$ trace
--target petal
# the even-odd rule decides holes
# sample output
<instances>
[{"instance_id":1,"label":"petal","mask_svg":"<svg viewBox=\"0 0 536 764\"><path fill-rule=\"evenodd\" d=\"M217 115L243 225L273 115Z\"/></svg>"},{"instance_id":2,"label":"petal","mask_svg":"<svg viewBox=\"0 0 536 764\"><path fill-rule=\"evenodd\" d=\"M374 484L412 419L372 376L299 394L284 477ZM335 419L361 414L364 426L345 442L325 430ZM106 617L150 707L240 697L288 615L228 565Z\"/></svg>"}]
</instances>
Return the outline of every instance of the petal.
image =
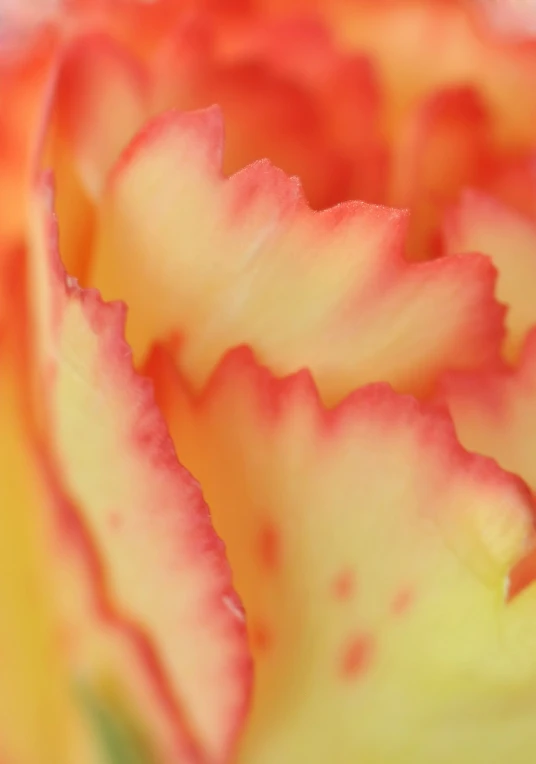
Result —
<instances>
[{"instance_id":1,"label":"petal","mask_svg":"<svg viewBox=\"0 0 536 764\"><path fill-rule=\"evenodd\" d=\"M503 145L517 146L530 144L533 140L532 126L536 117L536 96L533 85L536 69L536 50L521 37L507 36L490 25L484 3L459 1L415 0L388 0L382 3L371 0L315 0L314 7L328 22L340 44L370 56L377 68L385 90L385 123L390 136L395 136L407 114L422 99L439 89L463 84L475 87L491 110L496 136ZM267 0L253 3L283 14L289 11L289 0ZM295 1L291 5L311 8L311 3ZM434 62L429 66L423 66L423 61Z\"/></svg>"},{"instance_id":2,"label":"petal","mask_svg":"<svg viewBox=\"0 0 536 764\"><path fill-rule=\"evenodd\" d=\"M157 105L161 108L199 109L217 103L225 113L226 135L223 171L230 175L258 158L268 158L288 173L299 177L308 200L314 208L320 209L352 197L379 202L384 191L386 159L379 123L379 84L367 59L339 51L323 23L301 17L276 23L250 21L237 31L230 32L224 19L201 12L197 17L184 21L173 36L166 39L155 63L154 73Z\"/></svg>"},{"instance_id":3,"label":"petal","mask_svg":"<svg viewBox=\"0 0 536 764\"><path fill-rule=\"evenodd\" d=\"M80 279L84 278L90 258L95 219L95 201L100 195L106 175L119 154L144 121L149 108L149 95L147 75L140 63L123 47L105 34L95 32L77 37L63 51L50 123L48 128L46 152L41 165L48 169L52 166L57 183L56 207L60 225L60 246L62 258L67 271Z\"/></svg>"},{"instance_id":4,"label":"petal","mask_svg":"<svg viewBox=\"0 0 536 764\"><path fill-rule=\"evenodd\" d=\"M107 298L122 298L129 304L128 337L137 358L142 358L153 340L177 332L184 336L182 365L193 384L201 385L226 349L247 342L276 373L289 373L305 366L311 368L324 398L332 403L360 384L379 379L387 380L401 390L427 391L442 367L467 368L496 358L502 312L492 298L493 277L491 266L478 256L411 265L401 257L406 216L397 210L352 203L314 214L304 203L297 183L265 162L255 164L227 180L221 177L221 122L217 109L188 114L169 113L154 121L130 146L115 169L103 202L91 279Z\"/></svg>"},{"instance_id":5,"label":"petal","mask_svg":"<svg viewBox=\"0 0 536 764\"><path fill-rule=\"evenodd\" d=\"M428 98L415 110L394 143L391 182L388 200L395 206L409 207L412 212L407 247L411 259L424 259L438 254L439 225L445 205L455 202L461 187L478 185L483 175L485 163L489 153L489 120L484 106L474 89L460 87L436 92Z\"/></svg>"},{"instance_id":6,"label":"petal","mask_svg":"<svg viewBox=\"0 0 536 764\"><path fill-rule=\"evenodd\" d=\"M504 346L505 356L512 361L518 356L527 332L536 321L536 227L534 223L490 198L477 193L466 192L459 204L448 217L444 229L445 250L448 255L464 252L480 252L489 256L498 271L497 298L508 306L506 318L507 336Z\"/></svg>"},{"instance_id":7,"label":"petal","mask_svg":"<svg viewBox=\"0 0 536 764\"><path fill-rule=\"evenodd\" d=\"M97 551L112 605L146 635L148 647L196 754L185 761L218 762L226 760L244 715L249 690L250 672L240 607L234 595L222 545L213 531L198 486L177 461L165 425L155 405L149 383L133 373L129 349L123 338L124 307L104 304L96 292L80 290L75 281L62 272L55 246L56 232L50 210L50 189L44 184L36 195L32 237L33 288L36 347L46 406L47 438L63 485L78 511L80 519Z\"/></svg>"},{"instance_id":8,"label":"petal","mask_svg":"<svg viewBox=\"0 0 536 764\"><path fill-rule=\"evenodd\" d=\"M22 408L18 327L21 306L10 304L10 323L4 322L0 332L0 606L0 653L2 657L2 680L0 688L0 756L2 761L29 764L42 761L70 764L74 761L86 764L90 761L78 745L77 724L69 681L57 637L54 603L51 596L52 572L44 510L46 493L25 425L26 413ZM9 288L13 293L14 281L10 277Z\"/></svg>"},{"instance_id":9,"label":"petal","mask_svg":"<svg viewBox=\"0 0 536 764\"><path fill-rule=\"evenodd\" d=\"M497 154L491 164L485 186L486 192L495 198L526 216L535 219L536 215L536 158L532 145L528 151L503 156Z\"/></svg>"},{"instance_id":10,"label":"petal","mask_svg":"<svg viewBox=\"0 0 536 764\"><path fill-rule=\"evenodd\" d=\"M125 0L69 0L63 8L60 23L64 22L68 34L91 29L105 30L123 46L140 58L150 58L161 41L173 25L178 15L184 11L183 3L178 4L176 0L159 0L152 2Z\"/></svg>"},{"instance_id":11,"label":"petal","mask_svg":"<svg viewBox=\"0 0 536 764\"><path fill-rule=\"evenodd\" d=\"M0 208L0 265L4 251L19 243L24 229L26 209L26 193L35 154L38 148L47 101L48 93L53 77L53 64L55 41L52 36L43 33L19 50L3 49L0 45L0 92L2 96L2 107L0 115L0 197L2 201Z\"/></svg>"},{"instance_id":12,"label":"petal","mask_svg":"<svg viewBox=\"0 0 536 764\"><path fill-rule=\"evenodd\" d=\"M503 472L492 462L461 450L447 416L396 394L383 384L362 388L330 413L323 408L307 372L279 381L257 365L248 349L238 349L225 358L200 397L191 394L164 348L155 350L148 365L180 456L202 483L217 530L226 542L236 585L244 603L256 666L256 687L253 708L238 760L245 762L367 762L427 764L523 762L536 745L534 725L536 666L533 638L519 646L521 629L532 629L534 609L520 621L516 602L504 604L504 589L510 568L534 542L533 517L528 492L517 479Z\"/></svg>"},{"instance_id":13,"label":"petal","mask_svg":"<svg viewBox=\"0 0 536 764\"><path fill-rule=\"evenodd\" d=\"M56 206L60 227L59 235L62 260L67 271L82 280L89 264L95 225L95 205L83 183L72 148L64 141L53 127L47 137L47 143L42 165L48 169L53 168L59 188L56 199Z\"/></svg>"},{"instance_id":14,"label":"petal","mask_svg":"<svg viewBox=\"0 0 536 764\"><path fill-rule=\"evenodd\" d=\"M521 475L536 492L536 465L534 461L534 447L536 443L536 329L528 334L517 368L513 369L506 366L490 372L479 372L449 375L441 382L441 397L447 404L452 414L459 437L465 447L493 457L506 469Z\"/></svg>"},{"instance_id":15,"label":"petal","mask_svg":"<svg viewBox=\"0 0 536 764\"><path fill-rule=\"evenodd\" d=\"M100 33L77 38L65 51L60 71L56 105L59 137L73 153L84 187L92 198L98 197L108 171L121 151L143 123L149 108L148 82L146 72L131 54L111 38Z\"/></svg>"}]
</instances>

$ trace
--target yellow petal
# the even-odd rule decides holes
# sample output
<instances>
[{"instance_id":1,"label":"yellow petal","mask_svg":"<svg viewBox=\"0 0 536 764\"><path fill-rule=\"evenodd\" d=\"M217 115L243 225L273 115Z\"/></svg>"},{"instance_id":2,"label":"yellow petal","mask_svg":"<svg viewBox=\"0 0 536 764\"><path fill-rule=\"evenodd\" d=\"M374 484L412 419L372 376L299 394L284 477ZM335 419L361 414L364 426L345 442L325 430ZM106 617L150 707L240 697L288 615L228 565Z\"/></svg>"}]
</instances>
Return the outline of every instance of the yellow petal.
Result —
<instances>
[{"instance_id":1,"label":"yellow petal","mask_svg":"<svg viewBox=\"0 0 536 764\"><path fill-rule=\"evenodd\" d=\"M311 369L325 400L334 403L358 385L374 380L387 380L401 391L427 392L442 367L466 368L495 359L501 330L501 311L492 298L493 277L490 266L478 256L410 265L402 257L406 215L399 211L355 202L315 214L305 204L297 183L263 161L225 180L221 175L222 127L217 109L183 114L171 112L152 122L127 149L113 173L102 206L91 278L107 298L123 298L129 306L127 333L137 359L143 358L152 341L178 332L184 339L181 361L191 383L201 386L223 353L230 348L247 342L276 373L289 373L305 366Z\"/></svg>"},{"instance_id":2,"label":"yellow petal","mask_svg":"<svg viewBox=\"0 0 536 764\"><path fill-rule=\"evenodd\" d=\"M247 349L234 351L225 359L200 397L192 396L163 349L155 351L147 367L155 381L159 403L166 413L180 457L201 481L218 531L226 542L237 588L244 602L256 665L256 689L253 710L238 760L244 764L310 762L406 764L498 764L508 761L525 764L536 751L536 661L533 640L518 637L523 628L534 630L534 609L520 623L516 603L504 604L504 589L509 570L535 540L529 494L520 482L489 461L462 451L446 416L377 384L357 391L331 413L322 408L307 372L279 381L257 365Z\"/></svg>"},{"instance_id":3,"label":"yellow petal","mask_svg":"<svg viewBox=\"0 0 536 764\"><path fill-rule=\"evenodd\" d=\"M0 651L1 659L0 706L0 758L7 763L34 764L45 761L59 764L86 763L88 751L83 752L79 723L75 714L75 699L65 663L62 659L59 625L53 592L54 558L51 554L48 517L49 502L48 489L42 478L36 451L27 426L29 411L23 407L20 342L17 325L21 316L21 305L11 299L8 312L10 320L3 323L0 333ZM8 288L13 292L14 282L10 277Z\"/></svg>"},{"instance_id":4,"label":"yellow petal","mask_svg":"<svg viewBox=\"0 0 536 764\"><path fill-rule=\"evenodd\" d=\"M213 530L198 486L177 461L165 424L155 405L149 383L133 372L129 348L123 338L124 307L118 304L106 305L95 291L83 291L62 270L55 247L56 232L50 210L49 189L45 183L36 194L32 234L32 281L39 369L45 382L42 392L47 410L47 436L62 484L73 502L71 509L88 534L102 568L102 580L110 605L130 629L140 632L146 662L174 715L180 740L173 760L216 762L226 760L242 720L249 691L250 673L241 608L233 591L222 545Z\"/></svg>"}]
</instances>

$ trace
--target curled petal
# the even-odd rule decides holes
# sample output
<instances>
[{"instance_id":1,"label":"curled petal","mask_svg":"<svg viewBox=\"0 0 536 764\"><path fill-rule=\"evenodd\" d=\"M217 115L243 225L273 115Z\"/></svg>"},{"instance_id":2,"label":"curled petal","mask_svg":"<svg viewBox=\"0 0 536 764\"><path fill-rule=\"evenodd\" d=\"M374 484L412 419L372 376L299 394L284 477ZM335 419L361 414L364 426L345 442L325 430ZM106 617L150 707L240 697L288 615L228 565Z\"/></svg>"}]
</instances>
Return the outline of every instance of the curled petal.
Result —
<instances>
[{"instance_id":1,"label":"curled petal","mask_svg":"<svg viewBox=\"0 0 536 764\"><path fill-rule=\"evenodd\" d=\"M226 761L245 712L250 676L241 609L233 591L222 545L214 533L197 484L178 463L164 423L154 403L149 383L133 373L129 347L123 339L124 307L118 304L106 305L95 291L84 291L63 272L55 247L55 225L50 209L50 190L45 183L36 192L32 231L32 280L36 345L35 349L45 408L45 436L60 479L101 561L106 588L113 606L145 634L146 642L183 730L184 760L207 763Z\"/></svg>"},{"instance_id":2,"label":"curled petal","mask_svg":"<svg viewBox=\"0 0 536 764\"><path fill-rule=\"evenodd\" d=\"M470 455L459 446L447 415L396 394L383 384L362 388L329 413L323 408L307 372L279 381L257 365L248 349L235 350L225 358L200 396L192 394L164 348L157 348L147 363L181 458L202 482L217 530L226 542L236 585L244 603L256 666L255 700L238 761L251 764L281 761L372 761L446 764L454 760L469 764L497 764L511 756L522 758L536 743L532 720L536 705L532 690L536 676L533 639L520 648L518 630L532 622L526 612L521 621L516 603L504 604L504 591L509 572L534 541L532 506L527 489L484 457ZM512 724L506 708L516 708L516 724Z\"/></svg>"},{"instance_id":3,"label":"curled petal","mask_svg":"<svg viewBox=\"0 0 536 764\"><path fill-rule=\"evenodd\" d=\"M406 262L402 255L406 217L401 211L355 202L315 214L306 206L297 182L262 161L225 180L221 175L222 127L217 109L202 112L165 114L150 124L131 144L114 170L102 204L91 282L99 285L106 298L122 298L129 304L127 335L137 358L142 358L153 340L177 333L184 336L182 363L192 383L201 386L226 349L247 342L275 372L285 374L306 366L311 368L325 400L334 402L359 385L382 378L403 391L428 392L442 367L467 368L496 358L502 312L492 297L494 273L488 262L478 255L414 265Z\"/></svg>"}]
</instances>

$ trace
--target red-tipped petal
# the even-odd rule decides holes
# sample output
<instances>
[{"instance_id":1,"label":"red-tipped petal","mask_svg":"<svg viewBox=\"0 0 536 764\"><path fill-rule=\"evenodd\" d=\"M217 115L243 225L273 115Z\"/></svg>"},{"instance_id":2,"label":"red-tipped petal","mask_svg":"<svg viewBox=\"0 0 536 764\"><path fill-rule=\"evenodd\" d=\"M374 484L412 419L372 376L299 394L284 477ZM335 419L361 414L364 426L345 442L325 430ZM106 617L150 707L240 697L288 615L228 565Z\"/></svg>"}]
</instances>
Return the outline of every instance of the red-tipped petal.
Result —
<instances>
[{"instance_id":1,"label":"red-tipped petal","mask_svg":"<svg viewBox=\"0 0 536 764\"><path fill-rule=\"evenodd\" d=\"M64 491L69 494L101 562L111 604L146 636L148 646L196 754L190 762L226 762L245 713L250 681L249 663L240 608L232 587L223 547L213 530L198 486L178 463L166 427L152 397L150 383L133 372L129 348L123 338L124 306L104 303L96 291L83 291L63 272L55 247L55 225L50 209L50 189L44 183L36 194L32 236L32 286L38 366L43 382L41 396L46 408L46 435Z\"/></svg>"},{"instance_id":2,"label":"red-tipped petal","mask_svg":"<svg viewBox=\"0 0 536 764\"><path fill-rule=\"evenodd\" d=\"M305 366L311 369L325 399L334 402L362 383L385 379L402 391L427 392L442 368L470 368L496 358L503 313L492 297L494 273L486 259L476 256L412 266L402 256L406 216L397 210L351 202L316 214L305 205L297 183L263 161L225 180L221 174L221 125L218 111L166 114L151 123L133 142L114 170L102 207L91 281L109 298L123 298L129 305L127 333L137 358L143 357L152 341L176 332L184 336L183 366L193 384L201 385L226 349L247 342L276 373L289 373Z\"/></svg>"},{"instance_id":3,"label":"red-tipped petal","mask_svg":"<svg viewBox=\"0 0 536 764\"><path fill-rule=\"evenodd\" d=\"M503 366L494 371L450 374L445 377L440 386L439 396L448 407L453 418L458 436L465 447L494 458L503 468L520 475L536 494L536 468L534 458L536 442L536 331L534 327L528 334L516 367ZM512 598L536 580L536 553L535 548L513 569L510 579L508 592Z\"/></svg>"},{"instance_id":4,"label":"red-tipped petal","mask_svg":"<svg viewBox=\"0 0 536 764\"><path fill-rule=\"evenodd\" d=\"M383 197L387 170L386 153L379 123L380 105L380 87L370 62L361 56L347 54L339 50L322 21L303 17L274 23L252 19L237 30L230 31L224 19L204 12L180 25L174 36L166 39L155 65L154 73L157 104L161 107L190 109L207 107L215 103L221 106L225 116L226 136L224 172L231 173L260 158L267 158L288 173L300 177L306 196L313 207L320 209L352 197L378 203Z\"/></svg>"},{"instance_id":5,"label":"red-tipped petal","mask_svg":"<svg viewBox=\"0 0 536 764\"><path fill-rule=\"evenodd\" d=\"M458 444L447 416L394 393L385 384L362 388L330 413L323 408L307 372L279 381L257 365L248 349L234 350L220 365L201 396L192 395L164 349L157 349L146 366L155 380L158 400L167 417L180 456L201 480L217 529L226 542L236 585L245 605L250 639L256 662L256 690L254 704L238 760L247 764L294 761L375 761L399 763L402 755L414 764L460 762L471 764L519 760L536 750L534 684L536 677L533 639L520 639L520 629L529 627L535 610L519 610L519 601L505 605L504 591L509 571L534 541L532 509L527 489L484 457L468 455Z\"/></svg>"},{"instance_id":6,"label":"red-tipped petal","mask_svg":"<svg viewBox=\"0 0 536 764\"><path fill-rule=\"evenodd\" d=\"M517 366L513 369L505 366L494 371L450 374L441 382L441 397L447 404L453 417L459 437L464 446L494 458L506 469L521 475L536 492L536 463L534 459L534 449L536 445L536 330L533 329L528 335Z\"/></svg>"}]
</instances>

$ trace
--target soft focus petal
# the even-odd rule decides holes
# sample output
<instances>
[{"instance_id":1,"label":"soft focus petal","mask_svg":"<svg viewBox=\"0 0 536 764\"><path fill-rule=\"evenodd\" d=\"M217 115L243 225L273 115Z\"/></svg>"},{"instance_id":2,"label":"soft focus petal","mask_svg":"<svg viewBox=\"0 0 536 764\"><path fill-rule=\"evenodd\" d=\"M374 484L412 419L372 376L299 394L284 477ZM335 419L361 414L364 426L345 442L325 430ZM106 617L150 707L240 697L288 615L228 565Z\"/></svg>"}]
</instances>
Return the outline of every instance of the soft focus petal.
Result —
<instances>
[{"instance_id":1,"label":"soft focus petal","mask_svg":"<svg viewBox=\"0 0 536 764\"><path fill-rule=\"evenodd\" d=\"M265 156L288 173L299 175L307 199L317 210L354 197L373 203L410 206L413 214L406 247L412 258L422 260L438 254L438 222L445 205L453 202L466 183L492 191L499 185L490 167L500 165L507 174L532 147L532 131L527 129L536 114L533 83L536 72L536 50L530 42L500 36L470 0L398 0L289 4L245 2L185 4L100 1L94 4L84 1L68 5L69 12L58 23L66 40L74 40L74 61L68 53L63 69L68 91L69 144L64 150L74 167L56 157L56 169L76 176L93 198L103 182L103 172L143 118L172 107L191 109L220 104L226 119L225 173L232 173ZM78 275L85 276L86 255L81 266L72 255L78 244L74 241L63 255ZM58 205L60 220L70 216L60 196ZM528 206L518 193L509 193L523 211ZM93 34L101 37L100 49L86 39ZM83 219L79 230L86 231L89 223ZM422 66L423 59L433 61L433 66Z\"/></svg>"},{"instance_id":2,"label":"soft focus petal","mask_svg":"<svg viewBox=\"0 0 536 764\"><path fill-rule=\"evenodd\" d=\"M79 38L68 47L64 54L58 88L56 105L59 137L73 151L84 186L93 198L98 197L105 177L121 151L141 126L146 116L149 106L148 82L144 70L132 55L109 37L96 34Z\"/></svg>"},{"instance_id":3,"label":"soft focus petal","mask_svg":"<svg viewBox=\"0 0 536 764\"><path fill-rule=\"evenodd\" d=\"M534 458L534 451L536 444L536 331L532 330L528 336L517 367L512 369L506 366L491 372L476 372L468 374L451 374L442 382L441 391L453 417L458 435L465 447L493 457L505 468L522 476L536 492L536 462Z\"/></svg>"},{"instance_id":4,"label":"soft focus petal","mask_svg":"<svg viewBox=\"0 0 536 764\"><path fill-rule=\"evenodd\" d=\"M113 607L145 634L152 661L161 677L185 737L181 754L186 762L218 762L226 760L242 720L249 689L249 668L241 611L232 589L221 541L214 535L198 486L177 462L165 425L153 401L150 386L133 372L129 349L123 338L124 307L104 304L96 292L82 290L62 272L55 246L56 231L49 207L49 189L44 185L37 195L32 234L32 287L34 299L36 349L45 383L41 393L46 405L46 434L64 486L76 507L102 564L104 580Z\"/></svg>"},{"instance_id":5,"label":"soft focus petal","mask_svg":"<svg viewBox=\"0 0 536 764\"><path fill-rule=\"evenodd\" d=\"M54 45L53 36L43 33L18 49L4 48L0 38L0 320L7 303L4 291L9 280L5 271L9 258L22 243L26 218L27 190L31 175L31 169L38 149L47 96L53 81L53 57Z\"/></svg>"},{"instance_id":6,"label":"soft focus petal","mask_svg":"<svg viewBox=\"0 0 536 764\"><path fill-rule=\"evenodd\" d=\"M150 59L163 38L168 32L178 14L184 10L183 3L176 0L65 0L61 12L57 18L57 23L68 36L74 36L80 32L107 30L121 45L142 59Z\"/></svg>"},{"instance_id":7,"label":"soft focus petal","mask_svg":"<svg viewBox=\"0 0 536 764\"><path fill-rule=\"evenodd\" d=\"M478 185L482 181L489 152L489 121L485 106L475 91L467 88L455 88L438 91L424 101L415 111L394 142L389 194L389 201L396 206L406 207L412 210L407 248L408 252L413 259L422 259L428 256L442 254L437 230L446 204L456 201L461 187Z\"/></svg>"},{"instance_id":8,"label":"soft focus petal","mask_svg":"<svg viewBox=\"0 0 536 764\"><path fill-rule=\"evenodd\" d=\"M81 746L79 721L75 713L72 689L61 654L52 589L53 577L45 509L47 494L25 423L27 415L21 395L21 363L19 326L22 307L11 300L9 308L10 322L4 321L0 330L0 568L0 650L2 665L0 691L0 759L7 764L34 764L40 760L62 764L88 764L90 760ZM10 291L19 291L10 277Z\"/></svg>"},{"instance_id":9,"label":"soft focus petal","mask_svg":"<svg viewBox=\"0 0 536 764\"><path fill-rule=\"evenodd\" d=\"M507 336L504 347L505 356L511 361L518 356L527 332L536 322L536 228L535 224L491 199L476 193L467 192L457 207L450 213L444 228L445 250L447 254L457 254L463 252L481 252L489 256L498 271L496 297L508 306L506 318Z\"/></svg>"},{"instance_id":10,"label":"soft focus petal","mask_svg":"<svg viewBox=\"0 0 536 764\"><path fill-rule=\"evenodd\" d=\"M91 252L95 212L95 200L99 198L106 175L118 155L144 121L149 107L149 96L146 72L131 53L108 36L97 32L80 36L64 48L49 129L47 150L43 162L45 166L54 168L57 191L56 206L60 224L60 244L62 259L68 272L83 278Z\"/></svg>"},{"instance_id":11,"label":"soft focus petal","mask_svg":"<svg viewBox=\"0 0 536 764\"><path fill-rule=\"evenodd\" d=\"M471 0L333 0L295 0L254 0L243 3L243 7L259 7L269 14L284 15L292 8L309 11L313 9L326 20L339 43L370 55L376 64L385 92L386 125L392 137L399 129L410 109L434 91L446 87L464 85L476 87L490 107L494 121L496 137L503 143L512 146L532 141L532 126L536 113L536 94L533 87L536 65L536 50L530 40L506 36L493 26L480 4Z\"/></svg>"},{"instance_id":12,"label":"soft focus petal","mask_svg":"<svg viewBox=\"0 0 536 764\"><path fill-rule=\"evenodd\" d=\"M517 367L513 368L504 365L494 371L454 374L448 375L441 383L440 397L447 405L454 421L458 437L464 446L496 459L502 467L523 477L536 493L536 469L534 458L536 423L536 328L528 333ZM510 594L515 595L529 583L536 580L536 551L532 551L513 571L509 585ZM528 609L536 607L536 599L533 586L530 594L526 596L525 604Z\"/></svg>"},{"instance_id":13,"label":"soft focus petal","mask_svg":"<svg viewBox=\"0 0 536 764\"><path fill-rule=\"evenodd\" d=\"M461 450L447 418L379 385L357 391L331 413L323 409L307 372L278 382L256 364L248 350L236 350L225 359L200 397L192 396L163 348L154 352L148 366L156 382L158 400L169 420L179 456L202 481L217 530L226 542L236 585L246 607L250 640L256 660L256 690L253 710L243 741L240 762L369 762L421 764L524 762L536 743L533 719L536 710L534 640L519 638L518 627L532 628L531 616L524 612L521 621L516 603L504 604L504 590L510 569L534 542L532 511L526 488L491 462Z\"/></svg>"},{"instance_id":14,"label":"soft focus petal","mask_svg":"<svg viewBox=\"0 0 536 764\"><path fill-rule=\"evenodd\" d=\"M222 128L217 109L188 114L170 113L156 120L133 142L116 167L103 200L91 279L108 298L122 298L129 304L128 336L137 357L142 358L153 340L177 333L184 335L183 366L193 384L201 385L226 349L247 342L276 373L289 373L307 365L311 369L326 400L336 401L357 385L373 380L388 380L400 390L427 391L442 367L469 368L496 358L502 312L492 298L494 276L488 263L478 256L410 266L402 257L405 217L399 211L353 203L315 214L305 205L298 184L266 163L255 164L227 180L221 176Z\"/></svg>"},{"instance_id":15,"label":"soft focus petal","mask_svg":"<svg viewBox=\"0 0 536 764\"><path fill-rule=\"evenodd\" d=\"M321 20L313 21L306 17L274 23L251 23L239 34L229 34L226 26L206 13L180 23L175 35L165 40L153 70L156 104L160 108L198 109L217 103L224 111L226 130L223 172L230 175L256 159L266 157L290 174L298 174L308 200L316 208L322 208L351 197L380 202L383 198L387 167L387 156L379 125L380 91L373 67L366 58L338 50Z\"/></svg>"}]
</instances>

